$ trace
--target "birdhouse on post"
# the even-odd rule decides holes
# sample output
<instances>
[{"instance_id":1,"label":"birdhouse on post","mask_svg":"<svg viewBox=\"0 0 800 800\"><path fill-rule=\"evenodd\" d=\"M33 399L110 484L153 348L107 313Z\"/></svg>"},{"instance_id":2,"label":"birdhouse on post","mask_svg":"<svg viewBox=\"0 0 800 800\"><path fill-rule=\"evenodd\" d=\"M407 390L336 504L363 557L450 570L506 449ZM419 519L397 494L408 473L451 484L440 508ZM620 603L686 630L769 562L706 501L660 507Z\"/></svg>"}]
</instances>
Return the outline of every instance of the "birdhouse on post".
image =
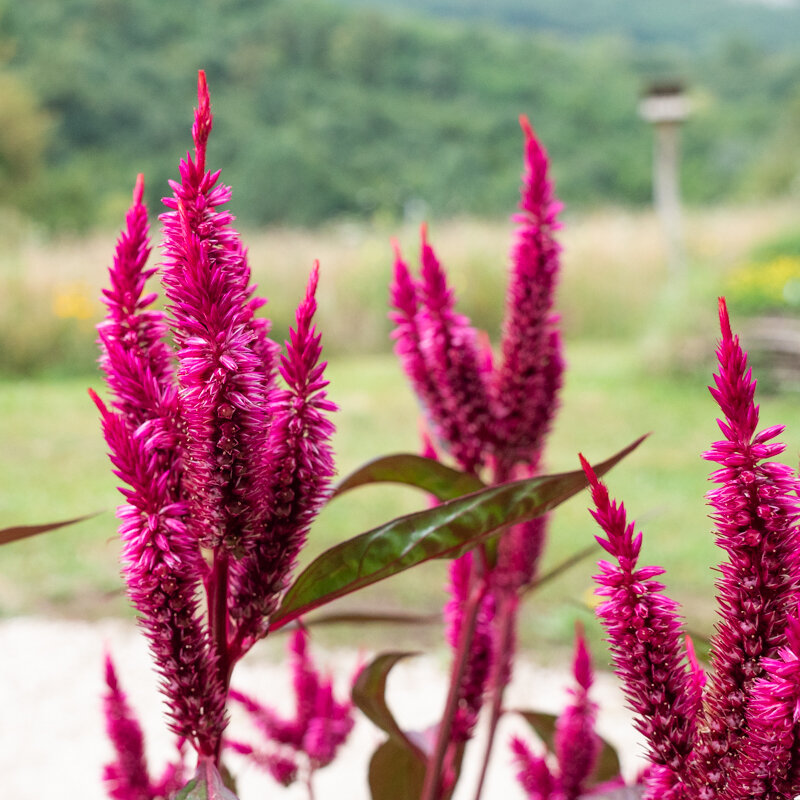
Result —
<instances>
[{"instance_id":1,"label":"birdhouse on post","mask_svg":"<svg viewBox=\"0 0 800 800\"><path fill-rule=\"evenodd\" d=\"M682 227L679 176L679 126L688 118L691 108L683 86L677 82L661 82L652 84L645 93L639 105L639 115L653 125L655 133L653 172L654 204L665 235L669 268L672 275L684 274L685 260Z\"/></svg>"}]
</instances>

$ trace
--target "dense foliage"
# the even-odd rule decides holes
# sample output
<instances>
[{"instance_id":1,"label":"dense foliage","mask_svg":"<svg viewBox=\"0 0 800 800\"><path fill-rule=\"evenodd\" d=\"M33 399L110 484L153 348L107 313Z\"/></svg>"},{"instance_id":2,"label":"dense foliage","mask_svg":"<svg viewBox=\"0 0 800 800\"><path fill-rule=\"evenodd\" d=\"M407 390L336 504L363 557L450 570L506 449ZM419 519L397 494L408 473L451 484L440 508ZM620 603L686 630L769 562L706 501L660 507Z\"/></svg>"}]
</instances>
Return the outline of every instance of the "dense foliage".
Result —
<instances>
[{"instance_id":1,"label":"dense foliage","mask_svg":"<svg viewBox=\"0 0 800 800\"><path fill-rule=\"evenodd\" d=\"M588 13L574 0L546 19L538 2L513 30L483 20L438 22L317 0L220 0L198 4L113 0L67 0L9 5L0 19L0 40L9 43L6 67L52 119L46 177L11 198L48 224L75 229L118 218L127 201L128 187L138 171L148 172L151 203L165 193L171 166L182 153L179 112L195 69L203 65L220 92L221 125L214 155L240 190L233 200L234 211L245 223L311 223L338 216L395 217L434 207L438 215L500 213L511 205L518 169L514 158L518 113L526 112L550 145L562 194L568 204L648 201L650 180L650 132L635 115L641 85L655 76L678 73L689 81L697 100L694 120L686 127L684 186L692 201L720 200L754 184L750 177L779 141L789 141L798 116L790 110L800 68L800 54L774 46L795 37L797 14L788 10L780 25L771 9L735 7L712 28L701 23L723 0L706 0L694 10L670 8L671 22L660 36L634 11L618 35L606 35L609 19ZM761 181L764 191L786 191L798 165L782 160ZM497 23L516 22L522 3L499 3Z\"/></svg>"}]
</instances>

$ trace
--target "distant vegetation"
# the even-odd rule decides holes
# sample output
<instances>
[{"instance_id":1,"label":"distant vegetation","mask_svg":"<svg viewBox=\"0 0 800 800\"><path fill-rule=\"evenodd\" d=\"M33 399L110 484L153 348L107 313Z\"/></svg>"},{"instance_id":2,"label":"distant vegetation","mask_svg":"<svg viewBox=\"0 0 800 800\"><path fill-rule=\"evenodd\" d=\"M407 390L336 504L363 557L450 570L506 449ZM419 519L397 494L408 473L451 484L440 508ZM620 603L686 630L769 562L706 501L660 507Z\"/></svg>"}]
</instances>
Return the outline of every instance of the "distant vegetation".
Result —
<instances>
[{"instance_id":1,"label":"distant vegetation","mask_svg":"<svg viewBox=\"0 0 800 800\"><path fill-rule=\"evenodd\" d=\"M697 112L684 133L684 190L691 202L729 200L745 193L784 194L800 172L796 148L800 101L800 52L785 45L798 39L798 13L716 0L668 5L626 0L602 15L589 0L498 0L492 4L458 1L466 20L444 22L392 13L387 9L348 7L346 0L220 0L198 3L183 0L40 0L34 3L8 3L0 20L0 88L4 87L0 120L15 119L15 126L0 125L0 186L4 203L18 206L49 227L76 230L120 221L136 172L146 172L151 204L165 193L190 127L196 68L206 68L218 117L211 158L234 188L234 209L244 224L311 224L338 217L393 219L418 215L505 214L515 204L521 149L517 115L527 113L550 149L561 196L574 207L608 203L641 204L649 198L651 136L635 112L642 85L653 77L678 75L691 85ZM414 0L419 12L454 9L455 2Z\"/></svg>"}]
</instances>

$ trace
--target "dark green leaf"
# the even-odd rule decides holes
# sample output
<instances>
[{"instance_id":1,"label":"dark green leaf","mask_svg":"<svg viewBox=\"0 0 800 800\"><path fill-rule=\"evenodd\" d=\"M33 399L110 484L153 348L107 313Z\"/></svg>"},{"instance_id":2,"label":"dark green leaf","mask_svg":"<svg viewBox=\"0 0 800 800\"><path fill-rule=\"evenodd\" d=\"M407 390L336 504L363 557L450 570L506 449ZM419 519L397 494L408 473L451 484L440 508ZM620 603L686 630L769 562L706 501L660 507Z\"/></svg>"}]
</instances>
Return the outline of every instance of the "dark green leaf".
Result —
<instances>
[{"instance_id":1,"label":"dark green leaf","mask_svg":"<svg viewBox=\"0 0 800 800\"><path fill-rule=\"evenodd\" d=\"M418 735L408 734L400 728L386 702L386 681L391 670L399 661L418 654L411 652L387 652L379 655L361 670L352 688L352 698L354 703L373 723L401 745L411 750L416 757L424 763L426 759L424 744Z\"/></svg>"},{"instance_id":2,"label":"dark green leaf","mask_svg":"<svg viewBox=\"0 0 800 800\"><path fill-rule=\"evenodd\" d=\"M198 766L196 776L174 796L174 800L239 800L226 786L222 777L214 765L209 761L203 761Z\"/></svg>"},{"instance_id":3,"label":"dark green leaf","mask_svg":"<svg viewBox=\"0 0 800 800\"><path fill-rule=\"evenodd\" d=\"M618 755L616 749L606 740L601 737L602 747L594 770L591 776L591 785L597 785L612 780L620 775L620 764Z\"/></svg>"},{"instance_id":4,"label":"dark green leaf","mask_svg":"<svg viewBox=\"0 0 800 800\"><path fill-rule=\"evenodd\" d=\"M587 483L582 470L513 482L492 487L444 503L434 508L401 517L329 549L307 566L287 592L280 607L272 619L270 629L275 630L302 615L331 601L429 560L444 556L457 557L507 526L531 519L550 510L585 487ZM594 469L598 475L603 474L634 449L643 439L639 439L630 446Z\"/></svg>"},{"instance_id":5,"label":"dark green leaf","mask_svg":"<svg viewBox=\"0 0 800 800\"><path fill-rule=\"evenodd\" d=\"M558 716L552 714L538 711L514 709L515 712L522 716L545 745L552 753L554 750L554 738Z\"/></svg>"},{"instance_id":6,"label":"dark green leaf","mask_svg":"<svg viewBox=\"0 0 800 800\"><path fill-rule=\"evenodd\" d=\"M395 454L370 461L340 482L334 489L334 497L359 486L388 482L404 484L418 488L431 494L442 502L481 490L484 485L477 477L451 468L433 459L411 454Z\"/></svg>"},{"instance_id":7,"label":"dark green leaf","mask_svg":"<svg viewBox=\"0 0 800 800\"><path fill-rule=\"evenodd\" d=\"M372 800L420 800L425 774L425 764L415 757L413 752L393 739L389 739L377 748L370 761L368 775L371 796Z\"/></svg>"},{"instance_id":8,"label":"dark green leaf","mask_svg":"<svg viewBox=\"0 0 800 800\"><path fill-rule=\"evenodd\" d=\"M78 523L98 515L96 513L83 516L68 520L45 524L38 525L18 526L0 529L0 545L6 544L70 525Z\"/></svg>"}]
</instances>

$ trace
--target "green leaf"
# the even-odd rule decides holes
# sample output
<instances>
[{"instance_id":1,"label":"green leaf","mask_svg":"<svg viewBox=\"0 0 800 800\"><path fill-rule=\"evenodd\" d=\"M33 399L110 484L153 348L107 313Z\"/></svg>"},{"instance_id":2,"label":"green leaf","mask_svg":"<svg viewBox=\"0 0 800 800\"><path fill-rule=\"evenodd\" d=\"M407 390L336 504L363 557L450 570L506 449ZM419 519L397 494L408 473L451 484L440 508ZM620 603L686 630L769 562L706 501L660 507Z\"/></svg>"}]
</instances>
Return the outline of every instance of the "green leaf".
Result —
<instances>
[{"instance_id":1,"label":"green leaf","mask_svg":"<svg viewBox=\"0 0 800 800\"><path fill-rule=\"evenodd\" d=\"M370 461L341 481L335 488L333 494L333 498L359 486L386 482L399 483L415 487L431 494L441 501L451 500L480 490L485 485L476 476L453 469L433 459L411 454L395 454Z\"/></svg>"},{"instance_id":2,"label":"green leaf","mask_svg":"<svg viewBox=\"0 0 800 800\"><path fill-rule=\"evenodd\" d=\"M197 772L194 778L187 784L174 796L174 800L239 800L226 786L223 778L217 769L208 759L198 764Z\"/></svg>"},{"instance_id":3,"label":"green leaf","mask_svg":"<svg viewBox=\"0 0 800 800\"><path fill-rule=\"evenodd\" d=\"M423 764L428 760L424 739L417 734L407 733L400 728L386 702L386 684L390 671L400 661L418 654L413 652L387 652L377 656L361 670L352 688L352 698L355 705L378 727L385 732L400 745L410 750Z\"/></svg>"},{"instance_id":4,"label":"green leaf","mask_svg":"<svg viewBox=\"0 0 800 800\"><path fill-rule=\"evenodd\" d=\"M368 775L371 796L372 800L420 800L425 776L425 764L415 757L411 750L403 746L393 739L389 739L377 748L370 761Z\"/></svg>"},{"instance_id":5,"label":"green leaf","mask_svg":"<svg viewBox=\"0 0 800 800\"><path fill-rule=\"evenodd\" d=\"M306 567L286 593L280 607L271 620L270 630L276 630L301 615L341 597L429 560L442 557L457 557L507 526L531 519L550 510L585 487L588 483L582 470L507 483L483 489L470 495L445 502L436 507L398 518L327 550ZM642 442L643 437L594 469L598 475L604 474Z\"/></svg>"},{"instance_id":6,"label":"green leaf","mask_svg":"<svg viewBox=\"0 0 800 800\"><path fill-rule=\"evenodd\" d=\"M38 525L18 526L0 529L0 545L2 545L27 538L60 528L78 523L98 515L95 513L68 520L45 524Z\"/></svg>"},{"instance_id":7,"label":"green leaf","mask_svg":"<svg viewBox=\"0 0 800 800\"><path fill-rule=\"evenodd\" d=\"M607 741L601 737L602 746L594 771L592 772L590 785L598 785L611 780L619 776L621 769L619 758L616 749Z\"/></svg>"},{"instance_id":8,"label":"green leaf","mask_svg":"<svg viewBox=\"0 0 800 800\"><path fill-rule=\"evenodd\" d=\"M519 714L529 725L550 751L554 753L554 741L557 719L556 715L539 711L514 709L515 713Z\"/></svg>"}]
</instances>

